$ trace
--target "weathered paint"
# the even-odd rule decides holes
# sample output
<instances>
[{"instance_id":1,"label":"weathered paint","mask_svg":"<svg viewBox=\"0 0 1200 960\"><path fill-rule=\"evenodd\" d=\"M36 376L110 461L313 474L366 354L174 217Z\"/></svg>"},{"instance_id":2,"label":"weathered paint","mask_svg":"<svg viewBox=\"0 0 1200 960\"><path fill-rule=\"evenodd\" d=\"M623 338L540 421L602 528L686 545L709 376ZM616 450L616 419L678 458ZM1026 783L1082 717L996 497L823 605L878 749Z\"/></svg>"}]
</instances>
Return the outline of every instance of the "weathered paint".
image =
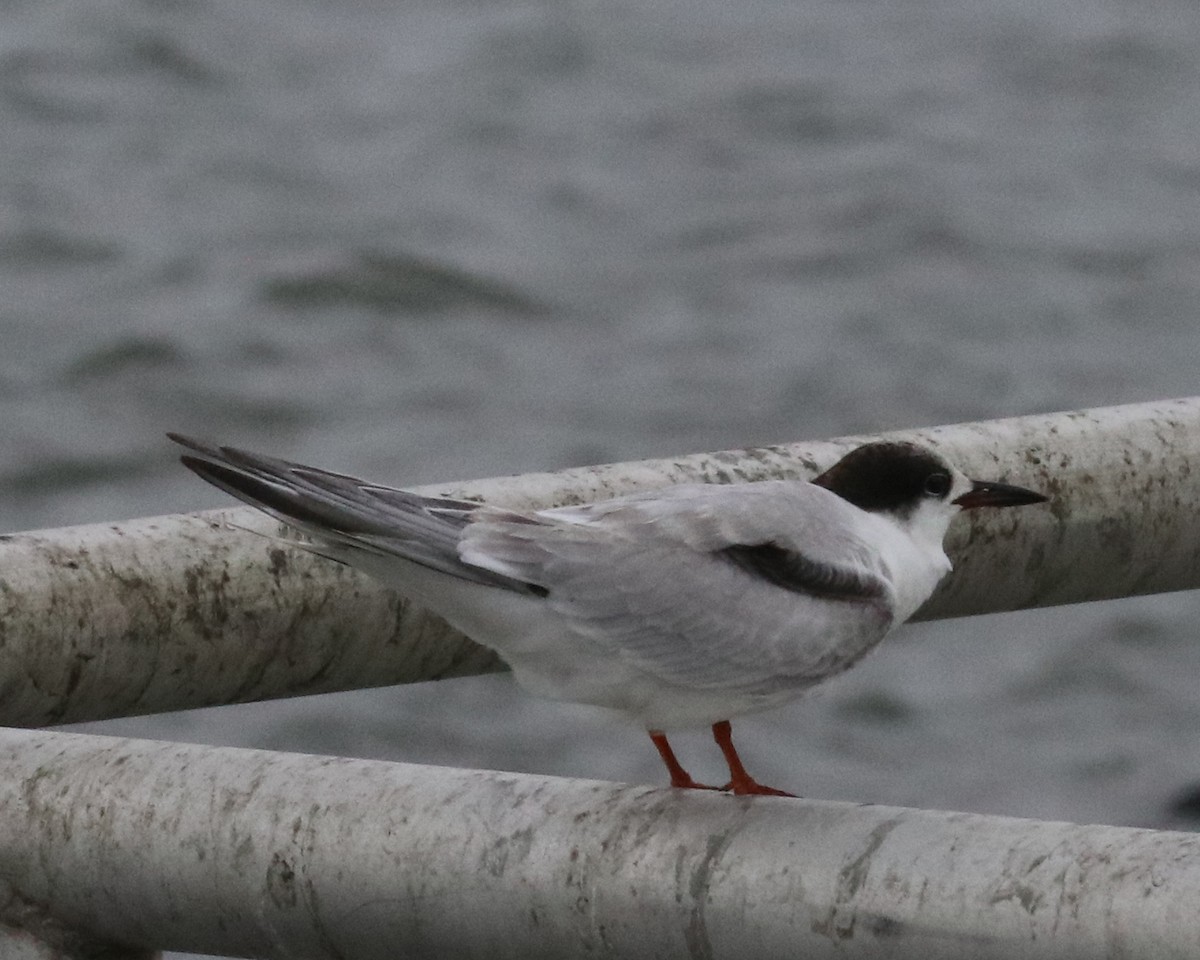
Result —
<instances>
[{"instance_id":1,"label":"weathered paint","mask_svg":"<svg viewBox=\"0 0 1200 960\"><path fill-rule=\"evenodd\" d=\"M497 669L496 659L361 575L248 529L277 534L278 526L249 508L12 535L0 538L0 724L32 726L436 678ZM912 439L937 447L978 478L1010 480L1050 494L1051 504L1004 511L978 511L955 523L947 543L957 569L918 616L946 617L1200 587L1200 397L905 431L883 436ZM427 491L532 508L591 500L685 481L732 482L811 476L868 436L596 467L423 488Z\"/></svg>"},{"instance_id":2,"label":"weathered paint","mask_svg":"<svg viewBox=\"0 0 1200 960\"><path fill-rule=\"evenodd\" d=\"M0 724L42 725L478 673L499 667L492 654L454 635L437 619L347 568L248 531L252 526L274 535L277 525L246 510L154 518L0 537Z\"/></svg>"},{"instance_id":3,"label":"weathered paint","mask_svg":"<svg viewBox=\"0 0 1200 960\"><path fill-rule=\"evenodd\" d=\"M61 922L97 937L134 946L284 958L456 957L460 960L589 956L621 958L889 958L893 960L1039 960L1043 958L1195 958L1200 950L1200 835L776 798L736 798L704 792L9 729L0 733L0 875L29 902L45 904Z\"/></svg>"},{"instance_id":4,"label":"weathered paint","mask_svg":"<svg viewBox=\"0 0 1200 960\"><path fill-rule=\"evenodd\" d=\"M99 941L61 922L46 906L31 901L5 881L0 871L0 957L4 960L160 960L160 951L150 948L132 947Z\"/></svg>"}]
</instances>

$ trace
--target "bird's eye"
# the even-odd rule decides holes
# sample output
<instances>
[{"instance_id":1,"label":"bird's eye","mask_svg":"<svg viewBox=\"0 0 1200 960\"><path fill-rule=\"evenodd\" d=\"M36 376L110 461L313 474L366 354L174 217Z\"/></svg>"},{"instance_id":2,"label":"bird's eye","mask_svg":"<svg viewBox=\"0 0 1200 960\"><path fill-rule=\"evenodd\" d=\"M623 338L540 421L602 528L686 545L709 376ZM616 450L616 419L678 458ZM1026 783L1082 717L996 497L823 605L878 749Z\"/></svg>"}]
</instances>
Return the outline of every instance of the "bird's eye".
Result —
<instances>
[{"instance_id":1,"label":"bird's eye","mask_svg":"<svg viewBox=\"0 0 1200 960\"><path fill-rule=\"evenodd\" d=\"M927 496L940 498L946 496L950 491L952 484L952 480L949 474L942 472L936 472L931 474L926 478L924 486L924 492Z\"/></svg>"}]
</instances>

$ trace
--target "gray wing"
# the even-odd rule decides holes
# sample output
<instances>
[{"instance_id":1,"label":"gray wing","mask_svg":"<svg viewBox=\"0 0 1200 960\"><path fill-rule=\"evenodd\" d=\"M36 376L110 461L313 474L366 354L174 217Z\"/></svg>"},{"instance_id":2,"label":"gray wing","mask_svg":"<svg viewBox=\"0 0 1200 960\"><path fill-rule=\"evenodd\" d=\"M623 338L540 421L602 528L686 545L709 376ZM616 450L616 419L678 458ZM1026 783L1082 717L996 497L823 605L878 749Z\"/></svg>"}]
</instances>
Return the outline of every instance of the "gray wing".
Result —
<instances>
[{"instance_id":1,"label":"gray wing","mask_svg":"<svg viewBox=\"0 0 1200 960\"><path fill-rule=\"evenodd\" d=\"M173 433L168 436L194 453L180 458L184 465L215 486L310 536L316 543L300 545L333 559L354 565L356 555L397 556L457 578L534 595L545 594L541 587L463 562L458 554L462 532L481 505L449 498L431 498L312 467L224 446L216 446ZM516 523L520 515L507 514Z\"/></svg>"},{"instance_id":2,"label":"gray wing","mask_svg":"<svg viewBox=\"0 0 1200 960\"><path fill-rule=\"evenodd\" d=\"M891 578L865 535L858 512L827 491L801 483L768 482L724 487L679 487L602 503L535 513L538 524L514 523L482 510L465 530L460 554L470 563L541 586L572 632L593 640L662 680L688 687L764 694L824 678L855 661L883 637L893 621Z\"/></svg>"}]
</instances>

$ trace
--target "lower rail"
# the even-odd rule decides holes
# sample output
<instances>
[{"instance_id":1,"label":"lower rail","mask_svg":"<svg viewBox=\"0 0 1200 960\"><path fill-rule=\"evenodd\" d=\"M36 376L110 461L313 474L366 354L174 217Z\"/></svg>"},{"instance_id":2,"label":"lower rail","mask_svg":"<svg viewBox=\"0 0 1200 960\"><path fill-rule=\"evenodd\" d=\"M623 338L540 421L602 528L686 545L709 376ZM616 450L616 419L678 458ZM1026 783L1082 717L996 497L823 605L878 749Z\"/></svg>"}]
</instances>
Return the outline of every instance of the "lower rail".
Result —
<instances>
[{"instance_id":1,"label":"lower rail","mask_svg":"<svg viewBox=\"0 0 1200 960\"><path fill-rule=\"evenodd\" d=\"M129 952L161 948L267 958L555 958L591 955L630 958L881 958L927 960L1200 956L1200 835L780 798L738 798L695 791L45 732L0 730L0 882L76 931Z\"/></svg>"}]
</instances>

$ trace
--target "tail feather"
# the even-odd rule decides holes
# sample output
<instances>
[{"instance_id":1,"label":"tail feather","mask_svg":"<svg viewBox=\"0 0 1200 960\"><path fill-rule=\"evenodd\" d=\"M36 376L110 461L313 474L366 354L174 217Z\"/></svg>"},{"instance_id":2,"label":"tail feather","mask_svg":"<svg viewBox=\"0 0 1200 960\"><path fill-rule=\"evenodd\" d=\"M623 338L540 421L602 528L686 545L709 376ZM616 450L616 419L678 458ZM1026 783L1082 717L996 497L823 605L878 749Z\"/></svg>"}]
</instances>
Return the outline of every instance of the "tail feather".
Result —
<instances>
[{"instance_id":1,"label":"tail feather","mask_svg":"<svg viewBox=\"0 0 1200 960\"><path fill-rule=\"evenodd\" d=\"M314 539L313 551L337 559L358 553L398 557L460 579L535 595L545 593L534 585L464 562L458 550L463 531L481 505L449 498L432 498L312 467L225 446L218 446L170 432L168 437L192 452L181 457L181 462L206 481Z\"/></svg>"}]
</instances>

